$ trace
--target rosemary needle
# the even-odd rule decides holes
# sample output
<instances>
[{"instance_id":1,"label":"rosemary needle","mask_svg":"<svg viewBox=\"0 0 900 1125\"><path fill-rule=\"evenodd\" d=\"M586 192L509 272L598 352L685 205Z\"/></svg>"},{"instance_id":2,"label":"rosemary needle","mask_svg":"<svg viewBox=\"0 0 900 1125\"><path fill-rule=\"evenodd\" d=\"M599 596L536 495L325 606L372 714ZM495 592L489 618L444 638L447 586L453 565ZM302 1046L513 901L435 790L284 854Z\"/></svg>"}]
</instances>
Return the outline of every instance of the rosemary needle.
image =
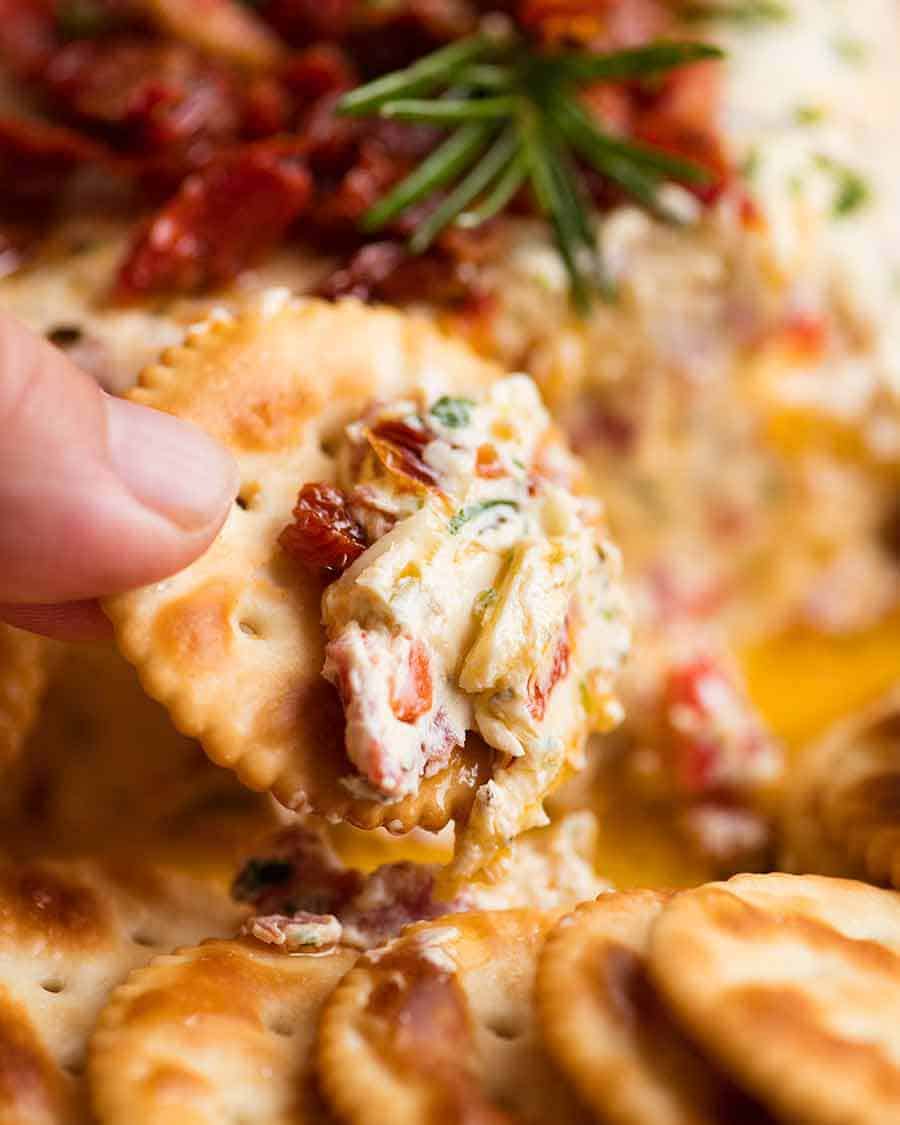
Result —
<instances>
[{"instance_id":1,"label":"rosemary needle","mask_svg":"<svg viewBox=\"0 0 900 1125\"><path fill-rule=\"evenodd\" d=\"M360 223L367 232L380 230L411 207L443 194L410 237L410 250L421 254L452 222L469 229L502 212L527 183L537 209L549 223L568 274L576 307L586 309L593 291L608 295L612 288L603 268L580 164L592 168L657 215L673 220L658 191L668 178L696 184L708 179L708 172L692 162L604 131L578 101L578 86L589 82L640 80L698 60L722 57L718 49L703 43L660 42L637 48L594 54L577 51L544 53L509 34L503 37L479 35L453 43L405 69L382 77L347 94L338 105L341 113L358 116L371 115L453 129L449 136L412 172L366 212Z\"/></svg>"}]
</instances>

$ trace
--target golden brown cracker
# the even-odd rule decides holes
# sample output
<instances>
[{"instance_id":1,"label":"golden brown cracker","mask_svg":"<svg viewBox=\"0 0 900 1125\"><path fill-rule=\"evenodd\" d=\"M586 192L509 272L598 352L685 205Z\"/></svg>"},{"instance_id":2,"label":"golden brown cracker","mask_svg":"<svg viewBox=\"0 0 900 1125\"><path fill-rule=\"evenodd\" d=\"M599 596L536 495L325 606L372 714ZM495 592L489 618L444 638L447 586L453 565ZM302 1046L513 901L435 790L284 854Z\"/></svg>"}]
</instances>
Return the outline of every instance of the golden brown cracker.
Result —
<instances>
[{"instance_id":1,"label":"golden brown cracker","mask_svg":"<svg viewBox=\"0 0 900 1125\"><path fill-rule=\"evenodd\" d=\"M821 740L807 748L791 766L783 818L785 864L792 870L854 876L900 888L900 690L894 690L875 704L838 725Z\"/></svg>"},{"instance_id":2,"label":"golden brown cracker","mask_svg":"<svg viewBox=\"0 0 900 1125\"><path fill-rule=\"evenodd\" d=\"M540 956L536 986L536 1003L545 1044L553 1057L600 1119L613 1125L709 1125L724 1122L762 1125L769 1118L714 1067L676 1025L649 977L646 956L651 926L671 896L667 893L643 890L605 894L560 920L548 938Z\"/></svg>"},{"instance_id":3,"label":"golden brown cracker","mask_svg":"<svg viewBox=\"0 0 900 1125\"><path fill-rule=\"evenodd\" d=\"M362 958L337 989L323 1012L318 1049L319 1080L327 1101L350 1125L427 1125L431 1122L460 1121L491 1125L515 1122L540 1123L556 1120L576 1123L587 1119L543 1048L533 1010L532 995L536 957L555 914L522 910L468 913L410 926L393 943Z\"/></svg>"},{"instance_id":4,"label":"golden brown cracker","mask_svg":"<svg viewBox=\"0 0 900 1125\"><path fill-rule=\"evenodd\" d=\"M677 894L656 921L651 933L649 962L653 979L676 1015L700 1045L782 1119L823 1125L873 1125L896 1119L900 1097L900 895L859 883L822 876L746 875Z\"/></svg>"},{"instance_id":5,"label":"golden brown cracker","mask_svg":"<svg viewBox=\"0 0 900 1125\"><path fill-rule=\"evenodd\" d=\"M242 788L229 772L212 766L197 743L176 731L164 708L145 695L134 671L112 645L58 645L55 664L41 712L21 760L0 797L1 837L7 850L30 855L106 854L123 848L145 856L148 848L158 857L188 856L192 864L214 864L228 871L251 839L274 826L277 818L269 801Z\"/></svg>"},{"instance_id":6,"label":"golden brown cracker","mask_svg":"<svg viewBox=\"0 0 900 1125\"><path fill-rule=\"evenodd\" d=\"M52 644L45 639L0 623L0 771L4 770L18 759L27 736L37 716L52 659Z\"/></svg>"},{"instance_id":7,"label":"golden brown cracker","mask_svg":"<svg viewBox=\"0 0 900 1125\"><path fill-rule=\"evenodd\" d=\"M490 753L474 736L442 773L423 782L419 794L394 805L354 798L340 780L353 771L344 751L342 711L334 689L321 677L324 643L320 621L321 579L291 564L278 547L278 535L289 522L299 487L308 480L333 480L336 472L328 441L368 400L397 398L430 378L458 394L485 388L500 372L419 318L345 302L290 301L270 293L253 312L212 317L144 373L131 398L195 422L232 451L240 467L241 491L216 541L203 557L174 577L106 602L123 653L138 669L147 691L166 705L180 729L200 740L213 760L234 769L250 788L272 791L283 804L372 828L383 823L397 832L418 825L436 830L467 810L490 765Z\"/></svg>"},{"instance_id":8,"label":"golden brown cracker","mask_svg":"<svg viewBox=\"0 0 900 1125\"><path fill-rule=\"evenodd\" d=\"M88 862L18 862L4 860L0 862L0 1125L67 1124L84 1115L84 1086L81 1078L88 1035L110 990L132 969L159 953L206 936L231 934L241 922L241 912L219 891L206 882L156 868L131 865L120 868Z\"/></svg>"},{"instance_id":9,"label":"golden brown cracker","mask_svg":"<svg viewBox=\"0 0 900 1125\"><path fill-rule=\"evenodd\" d=\"M135 971L112 995L99 1020L90 1045L89 1076L94 1109L100 1125L218 1125L238 1121L246 1125L319 1125L329 1120L316 1091L311 1059L321 1007L357 956L352 950L336 949L326 954L290 956L247 939L209 942L162 957Z\"/></svg>"}]
</instances>

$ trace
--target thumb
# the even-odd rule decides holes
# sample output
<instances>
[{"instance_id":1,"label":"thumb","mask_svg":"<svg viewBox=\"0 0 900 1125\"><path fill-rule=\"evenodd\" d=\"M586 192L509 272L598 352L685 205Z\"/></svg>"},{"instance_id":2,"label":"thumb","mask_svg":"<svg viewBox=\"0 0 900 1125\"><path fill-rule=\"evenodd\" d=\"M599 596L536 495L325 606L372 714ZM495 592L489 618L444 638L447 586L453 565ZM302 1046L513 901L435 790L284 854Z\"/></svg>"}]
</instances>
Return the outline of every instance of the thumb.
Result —
<instances>
[{"instance_id":1,"label":"thumb","mask_svg":"<svg viewBox=\"0 0 900 1125\"><path fill-rule=\"evenodd\" d=\"M186 566L208 546L224 519L237 489L237 469L229 454L194 426L149 408L109 396L58 352L10 317L0 314L0 599L7 603L58 603L98 597L155 581Z\"/></svg>"}]
</instances>

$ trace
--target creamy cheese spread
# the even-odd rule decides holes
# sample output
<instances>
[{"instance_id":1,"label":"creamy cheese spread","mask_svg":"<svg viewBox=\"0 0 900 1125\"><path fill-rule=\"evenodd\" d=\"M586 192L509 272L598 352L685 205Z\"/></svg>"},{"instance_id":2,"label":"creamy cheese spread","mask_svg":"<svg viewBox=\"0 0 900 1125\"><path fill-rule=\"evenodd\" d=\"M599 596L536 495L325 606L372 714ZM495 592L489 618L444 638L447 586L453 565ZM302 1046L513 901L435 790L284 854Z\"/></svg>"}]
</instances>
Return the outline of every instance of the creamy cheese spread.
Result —
<instances>
[{"instance_id":1,"label":"creamy cheese spread","mask_svg":"<svg viewBox=\"0 0 900 1125\"><path fill-rule=\"evenodd\" d=\"M474 730L499 754L502 767L489 785L492 804L511 804L502 826L503 837L519 832L523 807L538 800L566 762L575 762L587 731L612 725L619 715L611 684L629 643L617 552L608 539L599 502L574 491L579 469L552 426L534 383L522 374L500 380L478 400L422 391L409 400L375 405L343 432L337 456L339 489L367 547L325 591L322 608L327 640L324 674L339 689L346 715L346 750L358 773L345 782L362 795L391 801L416 792L422 778L443 769L452 750ZM564 709L551 705L558 696L569 701Z\"/></svg>"}]
</instances>

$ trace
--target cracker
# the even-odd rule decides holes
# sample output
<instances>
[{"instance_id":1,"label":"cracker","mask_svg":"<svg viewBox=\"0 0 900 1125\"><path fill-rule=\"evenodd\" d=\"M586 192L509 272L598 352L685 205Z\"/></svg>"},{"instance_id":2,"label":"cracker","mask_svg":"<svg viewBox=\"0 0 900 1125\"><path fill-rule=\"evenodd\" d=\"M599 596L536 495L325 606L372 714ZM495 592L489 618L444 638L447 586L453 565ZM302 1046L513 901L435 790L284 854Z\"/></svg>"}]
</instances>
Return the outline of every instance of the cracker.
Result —
<instances>
[{"instance_id":1,"label":"cracker","mask_svg":"<svg viewBox=\"0 0 900 1125\"><path fill-rule=\"evenodd\" d=\"M18 759L27 736L37 716L39 705L45 689L51 658L51 644L42 638L0 623L0 772Z\"/></svg>"},{"instance_id":2,"label":"cracker","mask_svg":"<svg viewBox=\"0 0 900 1125\"><path fill-rule=\"evenodd\" d=\"M536 1003L547 1048L588 1105L609 1125L696 1125L767 1121L768 1117L707 1061L675 1024L649 978L646 957L650 929L671 895L653 891L606 894L594 902L585 903L558 923L549 936L540 957L536 986Z\"/></svg>"},{"instance_id":3,"label":"cracker","mask_svg":"<svg viewBox=\"0 0 900 1125\"><path fill-rule=\"evenodd\" d=\"M228 871L250 839L272 828L277 821L269 801L244 789L229 772L212 766L197 743L176 731L164 708L145 695L134 671L112 645L60 645L55 647L56 663L41 712L22 759L9 778L0 799L3 842L10 851L32 854L108 854L112 848L145 855L149 847L158 858L188 855L192 862L213 863Z\"/></svg>"},{"instance_id":4,"label":"cracker","mask_svg":"<svg viewBox=\"0 0 900 1125\"><path fill-rule=\"evenodd\" d=\"M89 1074L94 1110L101 1125L163 1125L175 1121L196 1125L240 1122L244 1125L315 1125L328 1119L316 1092L311 1060L320 1009L357 955L348 950L335 950L326 955L290 956L269 950L248 940L212 941L159 958L133 973L112 995L99 1020L90 1045Z\"/></svg>"},{"instance_id":5,"label":"cracker","mask_svg":"<svg viewBox=\"0 0 900 1125\"><path fill-rule=\"evenodd\" d=\"M382 950L364 956L339 985L323 1012L318 1049L319 1081L328 1102L349 1125L414 1125L463 1120L493 1125L512 1122L587 1121L542 1046L531 1002L536 957L555 914L535 911L495 911L456 915L408 927L400 937Z\"/></svg>"},{"instance_id":6,"label":"cracker","mask_svg":"<svg viewBox=\"0 0 900 1125\"><path fill-rule=\"evenodd\" d=\"M673 1010L697 1042L781 1118L824 1125L871 1125L897 1119L900 1091L900 895L854 882L820 876L745 875L678 894L661 914L650 935L650 968L655 982Z\"/></svg>"},{"instance_id":7,"label":"cracker","mask_svg":"<svg viewBox=\"0 0 900 1125\"><path fill-rule=\"evenodd\" d=\"M343 715L335 691L321 676L324 647L320 623L322 580L290 563L276 543L280 532L289 523L299 487L309 480L334 480L336 466L327 451L329 440L371 398L394 399L433 377L456 394L476 393L498 376L499 370L445 337L423 319L345 302L290 301L270 293L253 312L211 318L143 375L131 398L197 423L236 454L241 474L241 492L214 544L202 558L172 578L106 602L123 654L137 666L147 691L166 705L180 729L201 740L212 760L232 768L251 789L270 790L288 808L310 810L368 828L384 824L397 832L418 825L435 830L468 811L476 788L486 778L492 755L473 737L441 773L424 781L418 794L393 805L353 796L340 780L352 771L345 753Z\"/></svg>"},{"instance_id":8,"label":"cracker","mask_svg":"<svg viewBox=\"0 0 900 1125\"><path fill-rule=\"evenodd\" d=\"M791 870L855 876L900 888L900 691L895 690L862 712L841 723L823 739L807 749L791 769L783 819L786 864Z\"/></svg>"},{"instance_id":9,"label":"cracker","mask_svg":"<svg viewBox=\"0 0 900 1125\"><path fill-rule=\"evenodd\" d=\"M109 992L133 969L159 953L206 936L233 933L242 915L222 892L202 881L148 866L129 865L128 870L86 862L36 862L19 864L6 859L0 863L0 1125L47 1125L80 1120L84 1112L85 1090L81 1077L88 1035Z\"/></svg>"}]
</instances>

